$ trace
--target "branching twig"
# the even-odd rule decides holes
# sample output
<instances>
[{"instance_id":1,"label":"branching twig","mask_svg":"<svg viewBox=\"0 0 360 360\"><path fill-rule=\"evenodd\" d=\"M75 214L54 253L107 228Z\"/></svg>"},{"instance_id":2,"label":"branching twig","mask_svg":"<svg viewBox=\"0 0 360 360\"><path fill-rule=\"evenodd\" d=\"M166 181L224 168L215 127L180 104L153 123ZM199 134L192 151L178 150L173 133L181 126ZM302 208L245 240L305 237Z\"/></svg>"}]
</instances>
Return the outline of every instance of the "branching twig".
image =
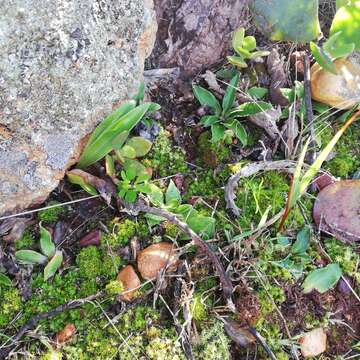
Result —
<instances>
[{"instance_id":1,"label":"branching twig","mask_svg":"<svg viewBox=\"0 0 360 360\"><path fill-rule=\"evenodd\" d=\"M211 249L209 245L198 236L188 225L173 214L163 209L149 206L141 202L139 202L130 208L127 207L123 210L137 213L142 212L149 213L166 219L175 225L191 238L193 244L197 246L208 256L217 272L219 276L222 287L222 291L224 299L227 303L229 309L233 311L235 310L235 306L232 300L233 287L230 280L226 274L224 269L218 257L215 252Z\"/></svg>"}]
</instances>

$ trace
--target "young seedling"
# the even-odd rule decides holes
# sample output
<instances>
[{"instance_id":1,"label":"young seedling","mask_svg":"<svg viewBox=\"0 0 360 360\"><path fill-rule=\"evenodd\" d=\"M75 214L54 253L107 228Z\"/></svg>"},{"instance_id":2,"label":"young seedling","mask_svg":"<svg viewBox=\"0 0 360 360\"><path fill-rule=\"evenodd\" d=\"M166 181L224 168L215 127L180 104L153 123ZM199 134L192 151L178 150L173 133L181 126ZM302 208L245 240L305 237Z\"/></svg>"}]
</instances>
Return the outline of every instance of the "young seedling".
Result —
<instances>
[{"instance_id":1,"label":"young seedling","mask_svg":"<svg viewBox=\"0 0 360 360\"><path fill-rule=\"evenodd\" d=\"M243 146L247 146L248 138L245 127L240 123L238 119L259 113L267 110L271 108L271 104L261 101L255 102L249 102L242 104L238 107L234 107L236 91L239 79L239 75L237 73L231 80L227 88L221 104L211 92L201 86L193 85L193 93L201 105L209 107L211 111L212 115L206 115L201 118L200 123L205 127L210 127L212 135L212 142L216 143L222 141L229 144L233 143L231 138L235 137L241 142Z\"/></svg>"},{"instance_id":2,"label":"young seedling","mask_svg":"<svg viewBox=\"0 0 360 360\"><path fill-rule=\"evenodd\" d=\"M63 259L63 255L62 251L58 250L52 240L50 232L39 223L40 231L40 245L41 253L33 250L20 250L15 253L15 257L20 263L33 265L46 264L44 271L44 281L46 281L54 275L61 265Z\"/></svg>"}]
</instances>

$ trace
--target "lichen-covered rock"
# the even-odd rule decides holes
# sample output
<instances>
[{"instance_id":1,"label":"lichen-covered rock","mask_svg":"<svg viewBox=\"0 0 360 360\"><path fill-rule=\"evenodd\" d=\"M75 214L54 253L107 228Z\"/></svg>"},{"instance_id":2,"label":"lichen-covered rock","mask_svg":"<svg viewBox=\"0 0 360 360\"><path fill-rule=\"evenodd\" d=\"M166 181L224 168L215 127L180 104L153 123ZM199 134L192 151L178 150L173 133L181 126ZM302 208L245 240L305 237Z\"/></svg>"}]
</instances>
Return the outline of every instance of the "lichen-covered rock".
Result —
<instances>
[{"instance_id":1,"label":"lichen-covered rock","mask_svg":"<svg viewBox=\"0 0 360 360\"><path fill-rule=\"evenodd\" d=\"M81 149L82 140L106 114L135 91L142 77L144 61L152 49L157 26L151 0L77 0L48 0L45 5L41 0L2 0L0 6L0 214L22 209L31 204L43 201L63 176L65 169L76 161Z\"/></svg>"}]
</instances>

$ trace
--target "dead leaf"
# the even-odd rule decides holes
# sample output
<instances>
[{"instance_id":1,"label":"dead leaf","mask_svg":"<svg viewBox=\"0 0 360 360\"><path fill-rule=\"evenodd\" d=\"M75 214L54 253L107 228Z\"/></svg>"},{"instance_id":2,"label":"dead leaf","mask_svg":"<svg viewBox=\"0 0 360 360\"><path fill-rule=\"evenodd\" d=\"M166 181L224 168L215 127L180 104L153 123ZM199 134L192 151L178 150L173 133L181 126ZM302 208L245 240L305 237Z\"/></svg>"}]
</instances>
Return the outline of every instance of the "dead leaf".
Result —
<instances>
[{"instance_id":1,"label":"dead leaf","mask_svg":"<svg viewBox=\"0 0 360 360\"><path fill-rule=\"evenodd\" d=\"M320 230L328 233L345 242L360 242L360 180L342 180L331 184L325 187L318 195L313 208L313 218Z\"/></svg>"},{"instance_id":2,"label":"dead leaf","mask_svg":"<svg viewBox=\"0 0 360 360\"><path fill-rule=\"evenodd\" d=\"M69 341L72 338L76 331L76 328L74 324L70 323L70 324L65 325L65 327L60 331L56 334L55 338L55 342L58 344L62 344Z\"/></svg>"},{"instance_id":3,"label":"dead leaf","mask_svg":"<svg viewBox=\"0 0 360 360\"><path fill-rule=\"evenodd\" d=\"M281 93L280 89L287 86L287 79L286 74L284 68L284 60L280 56L276 49L273 49L267 59L267 69L271 79L269 93L270 98L271 102L275 105L286 106L288 105L288 101Z\"/></svg>"},{"instance_id":4,"label":"dead leaf","mask_svg":"<svg viewBox=\"0 0 360 360\"><path fill-rule=\"evenodd\" d=\"M265 130L266 132L272 140L276 140L280 134L277 124L277 122L280 118L281 114L281 110L280 105L279 107L270 109L259 113L255 115L249 116L249 120L257 126Z\"/></svg>"},{"instance_id":5,"label":"dead leaf","mask_svg":"<svg viewBox=\"0 0 360 360\"><path fill-rule=\"evenodd\" d=\"M243 327L238 323L235 321L231 321L233 320L227 321L223 320L224 322L224 328L228 336L238 345L242 347L248 347L252 344L256 342L256 339L253 334L249 331L247 327Z\"/></svg>"},{"instance_id":6,"label":"dead leaf","mask_svg":"<svg viewBox=\"0 0 360 360\"><path fill-rule=\"evenodd\" d=\"M203 76L202 74L202 76L207 83L210 89L220 94L224 94L224 91L220 86L217 81L216 75L211 71L207 70Z\"/></svg>"},{"instance_id":7,"label":"dead leaf","mask_svg":"<svg viewBox=\"0 0 360 360\"><path fill-rule=\"evenodd\" d=\"M99 230L92 230L79 240L79 245L80 247L95 246L99 246L101 241L101 231Z\"/></svg>"},{"instance_id":8,"label":"dead leaf","mask_svg":"<svg viewBox=\"0 0 360 360\"><path fill-rule=\"evenodd\" d=\"M10 218L3 221L0 226L0 235L2 235L4 240L8 242L13 242L21 238L27 226L31 225L34 222L32 217L27 218L23 217L18 217L14 218Z\"/></svg>"},{"instance_id":9,"label":"dead leaf","mask_svg":"<svg viewBox=\"0 0 360 360\"><path fill-rule=\"evenodd\" d=\"M327 340L327 336L323 329L324 328L317 328L305 334L299 341L301 345L301 351L302 355L306 358L313 357L321 354L326 351Z\"/></svg>"}]
</instances>

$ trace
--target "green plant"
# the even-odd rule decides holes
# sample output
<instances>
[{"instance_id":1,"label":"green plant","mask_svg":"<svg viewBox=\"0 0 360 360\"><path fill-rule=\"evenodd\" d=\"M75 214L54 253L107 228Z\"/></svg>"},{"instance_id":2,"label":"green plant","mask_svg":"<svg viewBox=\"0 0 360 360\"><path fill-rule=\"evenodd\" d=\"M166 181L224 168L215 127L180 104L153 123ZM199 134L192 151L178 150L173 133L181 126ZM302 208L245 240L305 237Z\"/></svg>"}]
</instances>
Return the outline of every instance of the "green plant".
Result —
<instances>
[{"instance_id":1,"label":"green plant","mask_svg":"<svg viewBox=\"0 0 360 360\"><path fill-rule=\"evenodd\" d=\"M8 325L12 318L17 312L21 310L22 303L20 294L17 289L12 287L12 285L8 286L0 283L0 328L4 327Z\"/></svg>"},{"instance_id":2,"label":"green plant","mask_svg":"<svg viewBox=\"0 0 360 360\"><path fill-rule=\"evenodd\" d=\"M38 214L40 221L47 223L52 223L57 221L60 215L64 213L66 210L64 207L60 206L59 207L55 207L47 209L41 210ZM57 205L55 204L60 204L60 203L56 201L52 201L47 204L47 206Z\"/></svg>"},{"instance_id":3,"label":"green plant","mask_svg":"<svg viewBox=\"0 0 360 360\"><path fill-rule=\"evenodd\" d=\"M160 109L159 105L152 103L146 103L136 106L136 100L132 100L125 103L103 120L93 132L83 152L77 165L81 168L86 167L101 159L114 149L121 149L121 148L127 139L131 131L141 120L148 111L154 111Z\"/></svg>"},{"instance_id":4,"label":"green plant","mask_svg":"<svg viewBox=\"0 0 360 360\"><path fill-rule=\"evenodd\" d=\"M20 250L16 251L15 256L18 261L25 264L31 264L31 265L47 263L44 269L44 279L45 281L54 275L61 265L62 264L63 256L62 251L56 249L55 245L52 240L50 232L39 223L40 231L40 245L41 253L37 252L33 250Z\"/></svg>"},{"instance_id":5,"label":"green plant","mask_svg":"<svg viewBox=\"0 0 360 360\"><path fill-rule=\"evenodd\" d=\"M211 128L212 137L211 141L215 143L220 141L224 141L229 144L233 143L231 138L236 137L246 147L248 140L248 136L244 127L239 121L238 119L259 113L267 110L271 108L271 104L263 102L248 102L234 108L236 88L239 80L239 76L237 73L231 80L227 88L221 104L212 93L206 89L197 85L193 85L193 93L202 106L208 106L211 110L212 114L203 116L200 121L203 126Z\"/></svg>"},{"instance_id":6,"label":"green plant","mask_svg":"<svg viewBox=\"0 0 360 360\"><path fill-rule=\"evenodd\" d=\"M191 229L201 236L202 236L206 239L210 239L214 235L215 231L215 219L211 217L201 215L192 205L188 204L182 204L182 199L181 195L179 191L172 180L170 180L165 196L165 201L161 205L163 208L177 215L179 218L187 223ZM144 215L148 220L149 224L152 225L158 224L166 220L159 216L148 214ZM183 239L189 239L185 234L181 234Z\"/></svg>"},{"instance_id":7,"label":"green plant","mask_svg":"<svg viewBox=\"0 0 360 360\"><path fill-rule=\"evenodd\" d=\"M259 57L267 56L271 53L268 51L256 50L257 45L255 37L251 36L245 36L245 29L241 27L234 32L232 39L232 46L237 55L233 56L227 56L227 59L231 64L241 68L246 68L247 66L245 60L250 59L258 58Z\"/></svg>"}]
</instances>

